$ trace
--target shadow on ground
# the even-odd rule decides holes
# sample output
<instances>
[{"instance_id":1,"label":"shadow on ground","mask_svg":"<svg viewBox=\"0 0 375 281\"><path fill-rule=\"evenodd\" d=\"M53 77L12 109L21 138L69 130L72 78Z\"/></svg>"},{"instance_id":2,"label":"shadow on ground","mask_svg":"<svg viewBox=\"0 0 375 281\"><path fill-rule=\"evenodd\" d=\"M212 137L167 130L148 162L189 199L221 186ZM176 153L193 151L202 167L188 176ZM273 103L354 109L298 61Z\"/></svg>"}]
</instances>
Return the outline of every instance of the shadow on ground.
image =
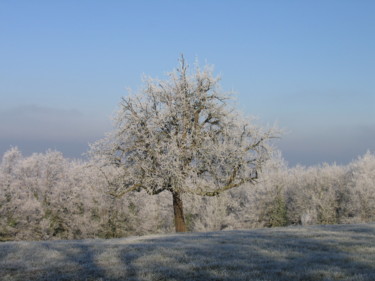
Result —
<instances>
[{"instance_id":1,"label":"shadow on ground","mask_svg":"<svg viewBox=\"0 0 375 281\"><path fill-rule=\"evenodd\" d=\"M280 228L244 231L229 231L206 233L193 233L180 235L154 236L122 239L44 242L8 242L0 244L0 280L148 280L301 280L375 280L375 223L366 225L352 225Z\"/></svg>"}]
</instances>

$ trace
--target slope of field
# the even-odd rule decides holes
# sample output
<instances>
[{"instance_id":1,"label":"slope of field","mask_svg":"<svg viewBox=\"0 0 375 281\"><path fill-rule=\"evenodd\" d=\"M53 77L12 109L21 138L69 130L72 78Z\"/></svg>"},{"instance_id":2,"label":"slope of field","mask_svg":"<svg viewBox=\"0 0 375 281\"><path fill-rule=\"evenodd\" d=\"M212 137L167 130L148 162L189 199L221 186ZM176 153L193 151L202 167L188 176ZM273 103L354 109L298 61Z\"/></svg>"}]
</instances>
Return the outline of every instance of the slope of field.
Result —
<instances>
[{"instance_id":1,"label":"slope of field","mask_svg":"<svg viewBox=\"0 0 375 281\"><path fill-rule=\"evenodd\" d=\"M226 231L205 233L191 233L176 235L133 237L124 239L38 242L10 242L0 243L0 280L175 280L359 280L375 280L375 224L363 224L359 225L345 225L277 228L269 229Z\"/></svg>"}]
</instances>

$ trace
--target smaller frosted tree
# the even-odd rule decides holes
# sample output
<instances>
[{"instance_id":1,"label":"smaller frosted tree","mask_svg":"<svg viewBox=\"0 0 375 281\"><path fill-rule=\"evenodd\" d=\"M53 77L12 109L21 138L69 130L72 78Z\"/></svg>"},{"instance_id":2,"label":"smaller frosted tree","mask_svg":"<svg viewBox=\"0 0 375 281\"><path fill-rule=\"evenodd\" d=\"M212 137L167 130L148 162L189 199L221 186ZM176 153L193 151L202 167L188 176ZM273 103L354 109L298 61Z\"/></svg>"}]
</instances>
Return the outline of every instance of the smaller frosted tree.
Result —
<instances>
[{"instance_id":1,"label":"smaller frosted tree","mask_svg":"<svg viewBox=\"0 0 375 281\"><path fill-rule=\"evenodd\" d=\"M170 74L168 80L147 79L141 93L123 98L116 118L115 130L106 137L91 146L91 152L97 162L102 163L102 171L111 171L115 168L116 180L112 182L112 195L119 197L129 192L145 190L152 196L168 190L172 195L176 232L186 231L181 194L188 193L204 196L215 196L227 190L255 181L259 170L266 159L270 148L267 141L276 134L271 130L262 130L229 106L230 95L222 92L219 87L219 79L214 77L210 68L206 67L202 70L197 66L194 73L189 73L183 57L181 57L178 69ZM103 166L111 166L106 170Z\"/></svg>"}]
</instances>

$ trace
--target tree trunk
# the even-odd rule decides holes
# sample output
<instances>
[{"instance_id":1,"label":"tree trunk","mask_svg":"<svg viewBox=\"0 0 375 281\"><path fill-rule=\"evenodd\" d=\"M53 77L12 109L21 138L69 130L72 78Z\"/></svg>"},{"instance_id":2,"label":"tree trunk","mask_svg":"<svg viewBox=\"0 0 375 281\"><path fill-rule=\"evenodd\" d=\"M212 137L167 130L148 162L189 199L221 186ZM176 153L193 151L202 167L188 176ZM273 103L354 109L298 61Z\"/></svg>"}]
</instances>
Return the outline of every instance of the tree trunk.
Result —
<instances>
[{"instance_id":1,"label":"tree trunk","mask_svg":"<svg viewBox=\"0 0 375 281\"><path fill-rule=\"evenodd\" d=\"M183 209L183 204L182 200L180 196L180 193L176 192L172 192L173 198L174 219L175 223L175 228L176 232L186 232L186 226L184 218Z\"/></svg>"}]
</instances>

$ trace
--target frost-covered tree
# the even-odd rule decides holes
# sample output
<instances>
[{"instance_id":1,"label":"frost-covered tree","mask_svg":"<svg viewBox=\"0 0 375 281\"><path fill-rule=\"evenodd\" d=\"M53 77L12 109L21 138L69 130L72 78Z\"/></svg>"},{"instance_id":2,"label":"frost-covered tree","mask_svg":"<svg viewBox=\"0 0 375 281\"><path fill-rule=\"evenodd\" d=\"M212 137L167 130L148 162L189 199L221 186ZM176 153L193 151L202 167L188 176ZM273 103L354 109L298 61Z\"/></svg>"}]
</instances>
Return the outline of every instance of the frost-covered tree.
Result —
<instances>
[{"instance_id":1,"label":"frost-covered tree","mask_svg":"<svg viewBox=\"0 0 375 281\"><path fill-rule=\"evenodd\" d=\"M360 157L349 165L349 173L348 177L349 187L353 212L361 219L359 220L365 222L374 221L375 217L375 154L368 151L366 154Z\"/></svg>"},{"instance_id":2,"label":"frost-covered tree","mask_svg":"<svg viewBox=\"0 0 375 281\"><path fill-rule=\"evenodd\" d=\"M275 130L265 130L254 125L251 120L236 112L229 104L230 95L221 91L219 85L219 78L214 77L210 68L206 67L202 70L197 66L194 73L188 72L188 67L182 56L177 70L169 74L169 80L146 79L144 89L138 94L123 98L116 118L115 129L103 139L92 145L92 155L105 166L116 166L118 176L116 181L111 182L113 196L120 197L128 192L144 190L153 196L167 190L172 194L175 223L176 232L186 231L181 194L188 193L203 196L216 196L223 192L247 183L253 183L270 149L267 141L275 135Z\"/></svg>"},{"instance_id":3,"label":"frost-covered tree","mask_svg":"<svg viewBox=\"0 0 375 281\"><path fill-rule=\"evenodd\" d=\"M287 213L286 191L287 171L287 164L282 157L281 153L279 151L275 151L274 155L267 162L262 170L260 177L260 179L251 194L247 195L254 198L253 207L254 208L253 213L258 215L258 220L261 226L271 227L284 226L288 224Z\"/></svg>"}]
</instances>

